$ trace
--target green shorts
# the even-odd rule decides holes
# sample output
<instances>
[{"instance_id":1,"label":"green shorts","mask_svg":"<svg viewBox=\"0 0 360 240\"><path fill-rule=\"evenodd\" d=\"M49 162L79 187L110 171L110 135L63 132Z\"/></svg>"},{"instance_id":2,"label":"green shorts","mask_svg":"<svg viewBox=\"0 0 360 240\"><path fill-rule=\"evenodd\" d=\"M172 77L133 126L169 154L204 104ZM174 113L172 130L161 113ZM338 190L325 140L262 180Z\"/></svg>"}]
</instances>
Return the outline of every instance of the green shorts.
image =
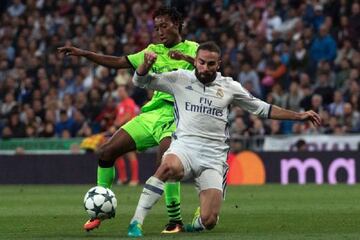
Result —
<instances>
[{"instance_id":1,"label":"green shorts","mask_svg":"<svg viewBox=\"0 0 360 240\"><path fill-rule=\"evenodd\" d=\"M142 151L154 146L157 146L164 137L170 137L175 130L176 126L174 120L173 105L167 104L162 107L158 109L143 113L142 113L121 127L132 137L136 144L137 150Z\"/></svg>"}]
</instances>

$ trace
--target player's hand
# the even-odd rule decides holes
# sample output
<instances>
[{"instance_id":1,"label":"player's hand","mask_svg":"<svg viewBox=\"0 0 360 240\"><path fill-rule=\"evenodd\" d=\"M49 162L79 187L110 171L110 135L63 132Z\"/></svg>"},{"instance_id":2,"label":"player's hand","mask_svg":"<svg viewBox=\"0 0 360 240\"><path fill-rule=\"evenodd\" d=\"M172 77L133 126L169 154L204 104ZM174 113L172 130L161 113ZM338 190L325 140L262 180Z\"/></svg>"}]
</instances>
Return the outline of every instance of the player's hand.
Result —
<instances>
[{"instance_id":1,"label":"player's hand","mask_svg":"<svg viewBox=\"0 0 360 240\"><path fill-rule=\"evenodd\" d=\"M315 127L316 125L316 127L321 125L321 119L320 115L315 112L311 110L310 111L302 112L300 116L301 120L306 121L310 121L312 122Z\"/></svg>"},{"instance_id":2,"label":"player's hand","mask_svg":"<svg viewBox=\"0 0 360 240\"><path fill-rule=\"evenodd\" d=\"M68 56L83 56L85 55L86 51L75 47L69 46L70 47L65 46L63 47L59 47L58 50L59 53L63 53Z\"/></svg>"},{"instance_id":3,"label":"player's hand","mask_svg":"<svg viewBox=\"0 0 360 240\"><path fill-rule=\"evenodd\" d=\"M177 60L183 60L185 59L185 55L179 51L175 50L170 50L168 54L170 58Z\"/></svg>"},{"instance_id":4,"label":"player's hand","mask_svg":"<svg viewBox=\"0 0 360 240\"><path fill-rule=\"evenodd\" d=\"M140 75L144 75L148 73L152 66L155 62L157 58L157 55L153 52L145 52L144 55L144 61L136 70L137 74Z\"/></svg>"},{"instance_id":5,"label":"player's hand","mask_svg":"<svg viewBox=\"0 0 360 240\"><path fill-rule=\"evenodd\" d=\"M144 55L144 63L146 67L150 68L155 62L157 58L157 54L153 52L145 52Z\"/></svg>"}]
</instances>

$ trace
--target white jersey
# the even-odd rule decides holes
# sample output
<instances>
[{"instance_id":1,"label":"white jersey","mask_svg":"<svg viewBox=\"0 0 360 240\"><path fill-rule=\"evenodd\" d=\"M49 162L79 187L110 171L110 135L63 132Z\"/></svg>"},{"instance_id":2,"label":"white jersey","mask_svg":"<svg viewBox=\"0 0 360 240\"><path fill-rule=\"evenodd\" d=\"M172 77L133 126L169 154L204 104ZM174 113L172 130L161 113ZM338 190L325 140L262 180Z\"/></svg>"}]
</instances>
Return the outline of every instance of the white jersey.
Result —
<instances>
[{"instance_id":1,"label":"white jersey","mask_svg":"<svg viewBox=\"0 0 360 240\"><path fill-rule=\"evenodd\" d=\"M268 117L270 109L270 104L252 96L248 91L244 89L240 83L235 81L229 77L224 77L217 73L216 79L209 84L205 85L198 80L195 75L195 71L183 70L178 70L159 74L149 74L144 76L140 76L135 73L133 80L135 85L168 93L174 96L174 109L177 126L174 137L189 142L195 142L201 145L205 142L207 146L213 146L220 150L228 151L228 142L229 138L228 129L228 123L229 105L232 104L236 105L251 113L264 118Z\"/></svg>"}]
</instances>

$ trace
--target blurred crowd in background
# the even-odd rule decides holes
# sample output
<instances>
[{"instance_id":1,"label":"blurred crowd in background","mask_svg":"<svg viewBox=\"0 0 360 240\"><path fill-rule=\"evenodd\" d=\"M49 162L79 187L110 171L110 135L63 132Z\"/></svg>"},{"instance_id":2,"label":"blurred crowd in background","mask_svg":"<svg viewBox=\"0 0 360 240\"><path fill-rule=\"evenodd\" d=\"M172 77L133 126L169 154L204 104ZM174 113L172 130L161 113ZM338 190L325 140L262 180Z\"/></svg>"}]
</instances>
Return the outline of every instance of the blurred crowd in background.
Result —
<instances>
[{"instance_id":1,"label":"blurred crowd in background","mask_svg":"<svg viewBox=\"0 0 360 240\"><path fill-rule=\"evenodd\" d=\"M57 47L71 45L99 53L118 56L130 54L141 50L151 43L157 41L153 32L152 12L163 4L170 4L178 9L184 16L183 38L201 43L212 39L222 47L222 63L221 72L239 82L255 96L268 102L297 111L313 109L323 117L323 126L317 129L308 124L259 119L234 106L230 115L232 137L286 134L309 134L313 133L334 134L360 133L360 40L360 5L358 1L342 0L280 0L276 1L258 0L183 0L173 1L129 0L2 0L0 8L0 131L2 139L16 138L55 137L61 138L86 137L113 128L116 116L117 106L121 100L119 86L125 85L129 95L139 107L151 98L151 92L134 87L131 82L133 69L123 70L109 69L92 63L83 58L63 56L57 53Z\"/></svg>"}]
</instances>

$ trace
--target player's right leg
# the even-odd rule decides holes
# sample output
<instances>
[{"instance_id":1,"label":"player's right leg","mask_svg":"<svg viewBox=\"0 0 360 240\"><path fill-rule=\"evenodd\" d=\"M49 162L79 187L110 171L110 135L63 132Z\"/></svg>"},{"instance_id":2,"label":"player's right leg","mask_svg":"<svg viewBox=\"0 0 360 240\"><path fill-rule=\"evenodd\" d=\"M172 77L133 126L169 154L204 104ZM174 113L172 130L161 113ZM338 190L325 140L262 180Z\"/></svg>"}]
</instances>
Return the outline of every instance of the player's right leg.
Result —
<instances>
[{"instance_id":1,"label":"player's right leg","mask_svg":"<svg viewBox=\"0 0 360 240\"><path fill-rule=\"evenodd\" d=\"M97 174L97 185L102 186L107 188L111 188L113 182L115 177L115 171L114 164L117 158L128 152L136 149L136 144L132 137L123 129L119 129L107 142L100 146L97 151L98 157L99 155ZM89 231L99 227L101 223L102 219L89 219L84 225L84 230Z\"/></svg>"},{"instance_id":2,"label":"player's right leg","mask_svg":"<svg viewBox=\"0 0 360 240\"><path fill-rule=\"evenodd\" d=\"M123 155L128 152L136 150L136 144L134 140L130 134L126 131L124 129L120 128L109 140L99 147L97 151L99 159L98 166L98 177L97 184L107 188L111 188L113 182L115 177L114 164L117 158Z\"/></svg>"},{"instance_id":3,"label":"player's right leg","mask_svg":"<svg viewBox=\"0 0 360 240\"><path fill-rule=\"evenodd\" d=\"M157 144L152 135L148 125L151 124L153 119L147 114L140 114L124 125L105 143L98 149L97 153L99 157L99 162L97 174L97 184L110 189L115 177L115 173L114 164L116 159L126 153L136 150L143 150L156 145ZM84 229L89 231L100 226L101 220L99 219L91 219L84 224Z\"/></svg>"}]
</instances>

